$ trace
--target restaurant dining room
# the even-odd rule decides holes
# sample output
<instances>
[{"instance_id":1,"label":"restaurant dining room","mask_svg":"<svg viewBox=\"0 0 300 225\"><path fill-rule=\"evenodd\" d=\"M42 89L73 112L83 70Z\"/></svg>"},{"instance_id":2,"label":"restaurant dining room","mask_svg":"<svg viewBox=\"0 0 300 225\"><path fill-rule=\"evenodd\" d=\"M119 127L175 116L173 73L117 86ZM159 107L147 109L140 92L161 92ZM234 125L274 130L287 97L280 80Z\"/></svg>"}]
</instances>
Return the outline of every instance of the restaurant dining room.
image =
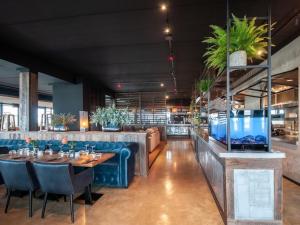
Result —
<instances>
[{"instance_id":1,"label":"restaurant dining room","mask_svg":"<svg viewBox=\"0 0 300 225\"><path fill-rule=\"evenodd\" d=\"M300 225L300 137L299 133L300 35L300 0L294 0L209 0L88 0L43 0L0 0L0 225L206 225Z\"/></svg>"}]
</instances>

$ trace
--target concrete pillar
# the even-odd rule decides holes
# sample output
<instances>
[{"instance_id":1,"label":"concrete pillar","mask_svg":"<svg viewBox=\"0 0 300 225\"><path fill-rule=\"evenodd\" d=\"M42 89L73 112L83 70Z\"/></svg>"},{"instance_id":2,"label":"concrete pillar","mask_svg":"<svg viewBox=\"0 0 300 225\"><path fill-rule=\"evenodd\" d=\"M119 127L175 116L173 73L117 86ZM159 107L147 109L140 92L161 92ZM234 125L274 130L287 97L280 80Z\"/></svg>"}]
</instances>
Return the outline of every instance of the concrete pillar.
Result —
<instances>
[{"instance_id":1,"label":"concrete pillar","mask_svg":"<svg viewBox=\"0 0 300 225\"><path fill-rule=\"evenodd\" d=\"M21 131L34 131L38 130L38 92L37 94L38 88L38 73L22 69L21 71L20 69L19 80L19 102L20 100L19 109L19 127Z\"/></svg>"}]
</instances>

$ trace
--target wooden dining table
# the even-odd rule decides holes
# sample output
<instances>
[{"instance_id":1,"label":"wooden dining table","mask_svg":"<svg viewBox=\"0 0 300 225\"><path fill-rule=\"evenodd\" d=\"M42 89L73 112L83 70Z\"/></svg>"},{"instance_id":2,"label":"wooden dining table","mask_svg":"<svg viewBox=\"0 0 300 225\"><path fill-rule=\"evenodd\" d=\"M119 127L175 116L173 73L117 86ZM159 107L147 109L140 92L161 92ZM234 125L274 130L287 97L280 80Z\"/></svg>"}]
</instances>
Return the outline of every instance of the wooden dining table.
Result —
<instances>
[{"instance_id":1,"label":"wooden dining table","mask_svg":"<svg viewBox=\"0 0 300 225\"><path fill-rule=\"evenodd\" d=\"M45 154L41 156L32 156L18 155L0 154L0 160L26 160L32 162L37 162L54 163L52 164L59 163L70 163L75 167L79 167L87 169L90 169L110 159L116 155L115 153L98 153L94 159L91 155L81 155L81 156L77 158L73 158L65 156L62 157L58 154ZM88 199L87 199L85 194L80 195L77 199L78 201L84 200L86 205L87 204L91 205L95 202L103 195L99 193L91 192L92 202Z\"/></svg>"},{"instance_id":2,"label":"wooden dining table","mask_svg":"<svg viewBox=\"0 0 300 225\"><path fill-rule=\"evenodd\" d=\"M77 167L81 167L92 168L110 159L115 156L115 153L98 153L94 159L91 155L82 155L77 158L73 158L65 156L61 156L58 154L46 154L39 156L14 155L5 154L1 155L0 154L0 159L5 160L25 160L33 162L57 163L70 163L74 166Z\"/></svg>"}]
</instances>

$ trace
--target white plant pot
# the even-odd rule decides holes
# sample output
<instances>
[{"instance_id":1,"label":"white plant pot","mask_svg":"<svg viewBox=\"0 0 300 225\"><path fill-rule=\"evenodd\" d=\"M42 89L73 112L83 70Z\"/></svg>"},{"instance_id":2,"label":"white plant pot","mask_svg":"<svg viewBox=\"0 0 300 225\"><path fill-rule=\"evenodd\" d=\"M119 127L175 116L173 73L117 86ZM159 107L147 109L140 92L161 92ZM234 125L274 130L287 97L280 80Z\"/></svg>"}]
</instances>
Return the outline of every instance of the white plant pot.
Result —
<instances>
[{"instance_id":1,"label":"white plant pot","mask_svg":"<svg viewBox=\"0 0 300 225\"><path fill-rule=\"evenodd\" d=\"M246 51L240 50L241 51L232 52L234 53L230 54L230 67L243 66L247 66L247 55Z\"/></svg>"}]
</instances>

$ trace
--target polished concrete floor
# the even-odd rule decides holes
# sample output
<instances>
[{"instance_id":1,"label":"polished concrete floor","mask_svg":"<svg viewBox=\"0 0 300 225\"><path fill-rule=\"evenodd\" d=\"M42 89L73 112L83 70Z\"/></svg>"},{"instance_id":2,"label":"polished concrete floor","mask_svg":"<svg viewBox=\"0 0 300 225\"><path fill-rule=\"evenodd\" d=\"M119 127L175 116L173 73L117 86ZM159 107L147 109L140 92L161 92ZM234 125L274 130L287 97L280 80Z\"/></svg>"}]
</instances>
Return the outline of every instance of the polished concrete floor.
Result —
<instances>
[{"instance_id":1,"label":"polished concrete floor","mask_svg":"<svg viewBox=\"0 0 300 225\"><path fill-rule=\"evenodd\" d=\"M223 223L205 180L205 179L196 161L189 141L175 141L173 140L168 142L168 146L159 156L151 169L150 174L148 178L136 177L129 189L125 189L95 188L95 190L104 194L102 198L96 202L93 206L87 206L76 203L75 210L75 224L106 225L186 225L221 225ZM4 198L0 198L0 224L7 225L47 224L56 225L71 224L69 214L69 204L64 202L49 201L45 219L40 218L42 204L42 200L34 200L34 216L30 220L27 215L27 197L21 198L12 198L8 215L3 213L5 200ZM284 182L284 215L285 225L300 225L300 187L286 180ZM3 196L5 190L0 188L0 195Z\"/></svg>"}]
</instances>

